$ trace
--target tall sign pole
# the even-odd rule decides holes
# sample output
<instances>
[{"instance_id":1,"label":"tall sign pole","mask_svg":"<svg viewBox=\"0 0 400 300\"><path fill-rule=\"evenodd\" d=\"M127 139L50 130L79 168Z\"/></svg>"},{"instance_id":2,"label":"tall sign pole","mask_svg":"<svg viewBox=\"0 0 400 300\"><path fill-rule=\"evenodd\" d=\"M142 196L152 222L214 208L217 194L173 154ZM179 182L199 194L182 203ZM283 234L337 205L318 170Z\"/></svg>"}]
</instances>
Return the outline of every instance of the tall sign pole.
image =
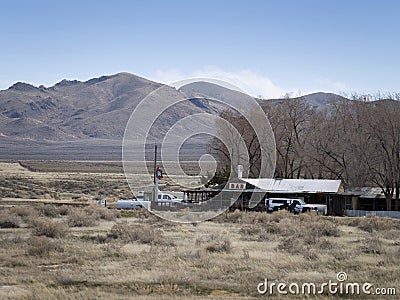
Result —
<instances>
[{"instance_id":1,"label":"tall sign pole","mask_svg":"<svg viewBox=\"0 0 400 300\"><path fill-rule=\"evenodd\" d=\"M156 175L157 167L157 145L155 145L154 156L154 165L153 170L154 184L156 183L157 173Z\"/></svg>"},{"instance_id":2,"label":"tall sign pole","mask_svg":"<svg viewBox=\"0 0 400 300\"><path fill-rule=\"evenodd\" d=\"M155 145L154 160L154 167L153 171L154 175L154 202L158 200L158 180L159 180L157 176L157 145Z\"/></svg>"}]
</instances>

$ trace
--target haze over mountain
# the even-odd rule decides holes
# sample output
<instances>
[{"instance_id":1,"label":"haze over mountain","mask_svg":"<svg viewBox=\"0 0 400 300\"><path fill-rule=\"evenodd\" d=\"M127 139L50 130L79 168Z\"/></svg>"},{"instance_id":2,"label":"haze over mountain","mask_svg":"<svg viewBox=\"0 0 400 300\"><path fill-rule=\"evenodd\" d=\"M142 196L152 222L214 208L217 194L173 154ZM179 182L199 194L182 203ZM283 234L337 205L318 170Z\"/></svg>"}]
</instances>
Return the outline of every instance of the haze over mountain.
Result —
<instances>
[{"instance_id":1,"label":"haze over mountain","mask_svg":"<svg viewBox=\"0 0 400 300\"><path fill-rule=\"evenodd\" d=\"M0 133L6 136L20 138L27 138L35 140L72 140L86 138L121 138L130 113L140 100L153 90L162 85L127 73L120 74L92 79L85 82L64 80L49 88L37 87L24 83L17 83L8 89L0 92L0 112L2 116L2 125Z\"/></svg>"},{"instance_id":2,"label":"haze over mountain","mask_svg":"<svg viewBox=\"0 0 400 300\"><path fill-rule=\"evenodd\" d=\"M99 141L120 147L125 128L129 118L137 104L153 91L163 86L170 99L190 98L191 100L179 104L176 108L172 108L167 111L158 125L164 132L177 121L188 115L201 112L217 114L224 109L223 105L210 99L215 98L225 99L233 97L245 101L249 96L236 91L207 82L200 82L192 83L182 87L178 90L128 73L118 73L118 74L96 78L83 82L75 80L64 80L50 87L41 86L37 87L27 83L18 82L6 90L0 91L0 144L4 151L9 151L8 147L17 148L29 145L29 149L33 149L34 145L41 148L46 141L53 146L57 143L73 145L98 145ZM316 93L304 97L311 105L323 107L336 100L339 96L332 94Z\"/></svg>"}]
</instances>

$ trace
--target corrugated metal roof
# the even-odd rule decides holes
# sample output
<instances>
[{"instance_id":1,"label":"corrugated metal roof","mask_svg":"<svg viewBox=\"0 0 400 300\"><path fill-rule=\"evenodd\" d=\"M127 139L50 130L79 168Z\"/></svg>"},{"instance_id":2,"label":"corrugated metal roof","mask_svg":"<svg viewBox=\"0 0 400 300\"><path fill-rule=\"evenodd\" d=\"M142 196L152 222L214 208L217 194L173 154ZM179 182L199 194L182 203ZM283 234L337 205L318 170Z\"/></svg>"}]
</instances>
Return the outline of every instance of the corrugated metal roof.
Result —
<instances>
[{"instance_id":1,"label":"corrugated metal roof","mask_svg":"<svg viewBox=\"0 0 400 300\"><path fill-rule=\"evenodd\" d=\"M340 191L341 184L341 180L331 180L309 179L273 179L263 178L259 179L245 178L240 179L256 187L269 192L296 193L336 193Z\"/></svg>"},{"instance_id":2,"label":"corrugated metal roof","mask_svg":"<svg viewBox=\"0 0 400 300\"><path fill-rule=\"evenodd\" d=\"M382 196L383 196L384 198L383 193L381 188L373 187L355 187L353 188L347 189L346 192L347 194L356 195L362 198L378 198Z\"/></svg>"}]
</instances>

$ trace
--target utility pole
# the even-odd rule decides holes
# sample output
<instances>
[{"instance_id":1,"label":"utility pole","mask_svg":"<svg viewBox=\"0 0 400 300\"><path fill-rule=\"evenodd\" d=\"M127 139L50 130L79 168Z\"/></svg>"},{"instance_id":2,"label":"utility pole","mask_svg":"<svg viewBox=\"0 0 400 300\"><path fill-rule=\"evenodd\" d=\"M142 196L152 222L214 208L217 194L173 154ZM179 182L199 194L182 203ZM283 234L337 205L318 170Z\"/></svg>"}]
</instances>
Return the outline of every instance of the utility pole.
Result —
<instances>
[{"instance_id":1,"label":"utility pole","mask_svg":"<svg viewBox=\"0 0 400 300\"><path fill-rule=\"evenodd\" d=\"M154 202L158 201L158 183L159 179L157 175L157 145L155 145L154 160L154 167L153 171L154 177Z\"/></svg>"},{"instance_id":2,"label":"utility pole","mask_svg":"<svg viewBox=\"0 0 400 300\"><path fill-rule=\"evenodd\" d=\"M157 146L155 143L154 158L154 165L153 170L154 184L156 184L156 180L157 176L156 174L157 164Z\"/></svg>"}]
</instances>

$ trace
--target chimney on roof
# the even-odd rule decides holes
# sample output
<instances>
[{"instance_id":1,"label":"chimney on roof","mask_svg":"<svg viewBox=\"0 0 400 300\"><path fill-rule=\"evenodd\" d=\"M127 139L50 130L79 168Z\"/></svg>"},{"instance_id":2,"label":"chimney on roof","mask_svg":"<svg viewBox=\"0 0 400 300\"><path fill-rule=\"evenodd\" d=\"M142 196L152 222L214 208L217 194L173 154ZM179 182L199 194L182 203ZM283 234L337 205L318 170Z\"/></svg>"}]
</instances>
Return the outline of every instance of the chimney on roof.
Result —
<instances>
[{"instance_id":1,"label":"chimney on roof","mask_svg":"<svg viewBox=\"0 0 400 300\"><path fill-rule=\"evenodd\" d=\"M238 178L242 178L243 176L243 166L242 165L238 165L238 166L237 170Z\"/></svg>"}]
</instances>

